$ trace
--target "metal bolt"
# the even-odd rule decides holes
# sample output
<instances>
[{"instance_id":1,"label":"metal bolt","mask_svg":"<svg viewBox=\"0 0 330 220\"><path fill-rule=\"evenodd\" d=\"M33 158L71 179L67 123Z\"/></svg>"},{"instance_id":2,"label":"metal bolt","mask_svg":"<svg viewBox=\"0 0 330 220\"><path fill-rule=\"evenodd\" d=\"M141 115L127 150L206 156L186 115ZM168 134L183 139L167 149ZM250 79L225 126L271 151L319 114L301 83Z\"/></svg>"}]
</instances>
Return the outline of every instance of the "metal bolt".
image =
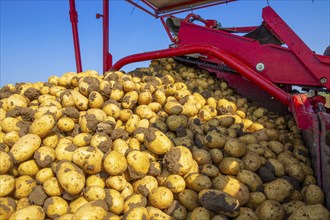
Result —
<instances>
[{"instance_id":1,"label":"metal bolt","mask_svg":"<svg viewBox=\"0 0 330 220\"><path fill-rule=\"evenodd\" d=\"M258 63L256 66L256 70L260 72L264 70L265 69L265 65L262 63Z\"/></svg>"},{"instance_id":2,"label":"metal bolt","mask_svg":"<svg viewBox=\"0 0 330 220\"><path fill-rule=\"evenodd\" d=\"M323 77L320 79L320 83L323 84L327 83L327 78Z\"/></svg>"}]
</instances>

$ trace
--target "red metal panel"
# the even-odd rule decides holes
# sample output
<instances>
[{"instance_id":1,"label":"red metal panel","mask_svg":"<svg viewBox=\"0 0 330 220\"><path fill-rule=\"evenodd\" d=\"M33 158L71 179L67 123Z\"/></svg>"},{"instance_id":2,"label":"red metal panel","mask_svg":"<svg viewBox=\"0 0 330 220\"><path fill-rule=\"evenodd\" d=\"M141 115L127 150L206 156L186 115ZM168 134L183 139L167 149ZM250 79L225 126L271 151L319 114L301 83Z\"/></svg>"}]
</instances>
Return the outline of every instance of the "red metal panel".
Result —
<instances>
[{"instance_id":1,"label":"red metal panel","mask_svg":"<svg viewBox=\"0 0 330 220\"><path fill-rule=\"evenodd\" d=\"M250 69L255 69L258 63L263 63L265 68L256 74L261 75L274 83L297 85L324 86L330 89L330 81L328 80L325 84L321 84L319 78L315 76L313 72L304 65L303 65L301 60L289 49L284 47L268 44L261 45L258 41L228 33L220 30L212 29L186 22L181 22L181 25L178 36L179 40L178 47L193 44L208 44L222 49L246 64ZM318 66L317 71L325 77L329 76L329 72L330 64L318 62L320 61L313 55L309 58L315 61L313 65Z\"/></svg>"}]
</instances>

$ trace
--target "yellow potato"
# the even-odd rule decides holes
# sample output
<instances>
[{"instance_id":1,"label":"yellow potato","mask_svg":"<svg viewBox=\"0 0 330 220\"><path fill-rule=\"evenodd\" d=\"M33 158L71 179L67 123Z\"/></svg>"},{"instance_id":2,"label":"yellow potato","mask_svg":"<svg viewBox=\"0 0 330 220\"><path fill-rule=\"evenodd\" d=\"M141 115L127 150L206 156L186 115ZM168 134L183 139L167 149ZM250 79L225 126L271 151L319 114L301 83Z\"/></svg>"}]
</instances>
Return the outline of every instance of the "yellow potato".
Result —
<instances>
[{"instance_id":1,"label":"yellow potato","mask_svg":"<svg viewBox=\"0 0 330 220\"><path fill-rule=\"evenodd\" d=\"M30 205L21 209L17 209L10 217L9 220L24 219L34 219L38 220L45 219L45 213L42 207L40 206L34 205Z\"/></svg>"},{"instance_id":2,"label":"yellow potato","mask_svg":"<svg viewBox=\"0 0 330 220\"><path fill-rule=\"evenodd\" d=\"M128 164L128 163L124 155L119 152L115 150L111 151L105 155L103 162L103 166L106 172L112 176L119 175L125 172L127 168Z\"/></svg>"},{"instance_id":3,"label":"yellow potato","mask_svg":"<svg viewBox=\"0 0 330 220\"><path fill-rule=\"evenodd\" d=\"M27 134L23 136L13 145L13 146L10 150L10 155L11 153L12 157L16 163L20 163L25 161L31 157L39 147L41 144L41 137L35 134Z\"/></svg>"},{"instance_id":4,"label":"yellow potato","mask_svg":"<svg viewBox=\"0 0 330 220\"><path fill-rule=\"evenodd\" d=\"M3 151L0 151L0 165L1 163L0 170L0 175L5 174L7 174L9 172L13 165L11 157L8 155L9 154Z\"/></svg>"},{"instance_id":5,"label":"yellow potato","mask_svg":"<svg viewBox=\"0 0 330 220\"><path fill-rule=\"evenodd\" d=\"M0 175L0 186L1 184L0 191L0 197L4 197L8 195L14 191L15 187L15 178L13 176L7 175Z\"/></svg>"},{"instance_id":6,"label":"yellow potato","mask_svg":"<svg viewBox=\"0 0 330 220\"><path fill-rule=\"evenodd\" d=\"M46 215L51 218L56 218L63 215L68 213L69 211L69 206L66 200L58 196L54 196L46 199L43 205Z\"/></svg>"},{"instance_id":7,"label":"yellow potato","mask_svg":"<svg viewBox=\"0 0 330 220\"><path fill-rule=\"evenodd\" d=\"M38 135L42 138L46 136L54 127L56 123L56 121L53 115L47 114L45 114L39 118L34 120L31 125L29 129L29 133Z\"/></svg>"}]
</instances>

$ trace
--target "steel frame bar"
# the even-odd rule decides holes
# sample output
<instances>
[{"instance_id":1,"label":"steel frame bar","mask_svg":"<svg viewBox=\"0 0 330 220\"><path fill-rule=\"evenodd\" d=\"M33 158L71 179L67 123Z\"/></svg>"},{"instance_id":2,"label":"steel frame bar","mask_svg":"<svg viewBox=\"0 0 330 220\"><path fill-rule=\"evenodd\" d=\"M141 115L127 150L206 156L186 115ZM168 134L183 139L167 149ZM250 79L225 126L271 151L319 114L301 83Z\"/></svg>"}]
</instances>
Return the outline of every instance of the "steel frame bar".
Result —
<instances>
[{"instance_id":1,"label":"steel frame bar","mask_svg":"<svg viewBox=\"0 0 330 220\"><path fill-rule=\"evenodd\" d=\"M103 72L104 72L109 69L112 65L112 56L109 52L109 0L103 0L103 14L102 18L103 24Z\"/></svg>"},{"instance_id":2,"label":"steel frame bar","mask_svg":"<svg viewBox=\"0 0 330 220\"><path fill-rule=\"evenodd\" d=\"M272 83L272 82L258 74L256 72L239 60L237 59L227 52L211 45L188 45L176 48L172 48L150 52L143 53L131 55L121 59L114 64L111 69L115 70L119 70L124 66L130 63L148 60L167 57L179 56L196 53L201 53L211 55L227 64L230 68L234 69L244 77L263 89L277 99L289 107L289 94L285 92Z\"/></svg>"},{"instance_id":3,"label":"steel frame bar","mask_svg":"<svg viewBox=\"0 0 330 220\"><path fill-rule=\"evenodd\" d=\"M74 45L75 58L76 64L76 68L77 72L82 72L82 66L80 48L79 42L78 27L77 25L78 21L78 14L76 10L75 4L75 0L69 0L70 8L69 13L70 17L70 21L72 25L72 30Z\"/></svg>"}]
</instances>

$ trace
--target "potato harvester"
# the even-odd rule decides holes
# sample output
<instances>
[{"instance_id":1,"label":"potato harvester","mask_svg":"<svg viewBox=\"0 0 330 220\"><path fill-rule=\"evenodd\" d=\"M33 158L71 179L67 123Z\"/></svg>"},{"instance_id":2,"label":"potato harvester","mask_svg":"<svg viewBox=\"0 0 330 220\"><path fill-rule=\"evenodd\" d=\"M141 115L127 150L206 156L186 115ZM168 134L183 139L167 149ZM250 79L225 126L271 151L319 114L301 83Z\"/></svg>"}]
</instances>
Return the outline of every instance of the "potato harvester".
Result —
<instances>
[{"instance_id":1,"label":"potato harvester","mask_svg":"<svg viewBox=\"0 0 330 220\"><path fill-rule=\"evenodd\" d=\"M236 0L141 0L137 2L127 0L127 2L142 10L161 21L172 43L168 48L160 50L136 54L125 57L113 64L109 48L109 0L103 0L103 13L95 16L103 19L103 71L114 70L119 70L124 66L131 63L167 57L173 57L179 62L189 63L208 70L217 77L226 79L230 86L236 89L247 98L254 101L260 105L275 111L284 113L288 111L292 113L298 126L301 130L305 143L309 150L318 185L322 188L326 195L326 206L330 209L330 114L329 103L320 93L329 95L330 89L330 47L327 48L323 55L317 54L308 47L303 41L270 6L263 8L261 26L237 27L225 28L215 20L203 18L197 14L191 13L184 18L178 18L173 15L185 12L189 12L196 9L234 2ZM77 12L75 8L75 0L70 0L70 18L72 26L77 68L77 72L82 72L77 23ZM307 91L309 95L300 91Z\"/></svg>"}]
</instances>

